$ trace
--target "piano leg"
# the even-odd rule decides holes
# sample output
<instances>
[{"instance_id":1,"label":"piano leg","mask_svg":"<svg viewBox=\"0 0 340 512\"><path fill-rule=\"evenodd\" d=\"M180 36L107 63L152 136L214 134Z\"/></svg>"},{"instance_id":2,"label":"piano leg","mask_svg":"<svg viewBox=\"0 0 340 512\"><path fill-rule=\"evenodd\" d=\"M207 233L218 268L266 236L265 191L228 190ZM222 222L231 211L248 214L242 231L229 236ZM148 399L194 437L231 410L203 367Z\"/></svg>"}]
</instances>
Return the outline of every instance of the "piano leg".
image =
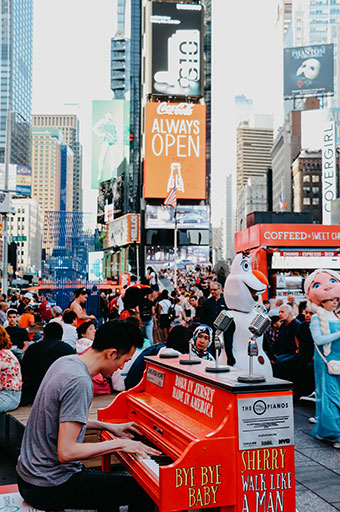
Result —
<instances>
[{"instance_id":1,"label":"piano leg","mask_svg":"<svg viewBox=\"0 0 340 512\"><path fill-rule=\"evenodd\" d=\"M111 470L111 454L106 454L101 457L101 464L102 472L110 472Z\"/></svg>"}]
</instances>

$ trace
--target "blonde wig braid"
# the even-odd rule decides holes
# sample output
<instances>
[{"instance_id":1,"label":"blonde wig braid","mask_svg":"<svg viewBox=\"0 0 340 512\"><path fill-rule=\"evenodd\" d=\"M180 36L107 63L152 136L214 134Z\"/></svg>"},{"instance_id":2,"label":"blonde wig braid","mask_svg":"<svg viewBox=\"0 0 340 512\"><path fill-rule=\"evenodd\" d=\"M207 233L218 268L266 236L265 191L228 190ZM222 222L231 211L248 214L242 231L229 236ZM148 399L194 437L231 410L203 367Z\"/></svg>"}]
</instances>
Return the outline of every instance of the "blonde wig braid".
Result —
<instances>
[{"instance_id":1,"label":"blonde wig braid","mask_svg":"<svg viewBox=\"0 0 340 512\"><path fill-rule=\"evenodd\" d=\"M329 322L327 316L327 314L324 308L312 302L308 298L307 302L307 306L311 311L317 315L320 321L320 325L321 333L325 335L330 334ZM304 287L305 294L307 294L310 286L316 276L320 273L326 272L333 277L340 281L340 275L336 272L332 270L326 269L316 269L313 273L309 275L305 282ZM323 345L323 351L326 356L330 354L331 350L331 343Z\"/></svg>"}]
</instances>

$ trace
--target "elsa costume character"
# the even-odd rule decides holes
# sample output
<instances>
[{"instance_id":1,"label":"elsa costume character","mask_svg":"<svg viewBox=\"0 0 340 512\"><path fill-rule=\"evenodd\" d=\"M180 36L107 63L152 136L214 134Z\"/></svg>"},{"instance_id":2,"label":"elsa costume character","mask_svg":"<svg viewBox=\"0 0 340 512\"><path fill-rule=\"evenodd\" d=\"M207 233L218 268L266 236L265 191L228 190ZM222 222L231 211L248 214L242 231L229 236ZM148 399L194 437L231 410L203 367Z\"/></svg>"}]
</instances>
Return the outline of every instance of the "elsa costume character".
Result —
<instances>
[{"instance_id":1,"label":"elsa costume character","mask_svg":"<svg viewBox=\"0 0 340 512\"><path fill-rule=\"evenodd\" d=\"M319 439L333 442L333 448L340 448L340 375L329 375L327 366L320 354L328 361L333 360L340 361L340 318L335 311L339 308L340 292L340 273L327 269L318 269L307 277L304 284L305 294L308 300L307 306L314 314L311 320L310 327L313 340L316 346L314 353L314 366L316 401L316 424L311 434Z\"/></svg>"}]
</instances>

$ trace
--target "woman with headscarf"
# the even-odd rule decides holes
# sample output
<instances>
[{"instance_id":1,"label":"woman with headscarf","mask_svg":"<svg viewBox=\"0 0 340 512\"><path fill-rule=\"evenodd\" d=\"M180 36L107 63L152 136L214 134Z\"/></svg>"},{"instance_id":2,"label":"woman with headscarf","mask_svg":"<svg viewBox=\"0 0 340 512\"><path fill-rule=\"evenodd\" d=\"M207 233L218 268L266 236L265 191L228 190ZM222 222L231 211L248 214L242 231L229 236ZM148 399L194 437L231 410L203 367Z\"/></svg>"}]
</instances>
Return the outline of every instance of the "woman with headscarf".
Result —
<instances>
[{"instance_id":1,"label":"woman with headscarf","mask_svg":"<svg viewBox=\"0 0 340 512\"><path fill-rule=\"evenodd\" d=\"M315 346L314 359L314 368L316 392L316 424L311 434L319 439L333 442L333 448L340 448L340 375L329 374L328 367L328 361L340 361L340 317L337 312L339 308L340 294L340 276L337 272L327 269L318 269L307 277L304 284L305 294L308 300L307 306L314 314L310 323L310 328Z\"/></svg>"},{"instance_id":2,"label":"woman with headscarf","mask_svg":"<svg viewBox=\"0 0 340 512\"><path fill-rule=\"evenodd\" d=\"M213 344L213 332L212 328L204 324L202 324L196 328L193 334L192 355L199 358L211 361L215 361L214 357L209 353L208 348Z\"/></svg>"}]
</instances>

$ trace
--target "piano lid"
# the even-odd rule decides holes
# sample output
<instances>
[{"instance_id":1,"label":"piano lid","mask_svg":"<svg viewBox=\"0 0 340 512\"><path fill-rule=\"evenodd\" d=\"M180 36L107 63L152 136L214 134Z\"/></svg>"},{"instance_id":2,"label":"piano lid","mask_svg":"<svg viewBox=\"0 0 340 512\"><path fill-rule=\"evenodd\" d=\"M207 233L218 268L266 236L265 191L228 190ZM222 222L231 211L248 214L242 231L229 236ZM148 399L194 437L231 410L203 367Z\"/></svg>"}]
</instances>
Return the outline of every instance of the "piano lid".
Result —
<instances>
[{"instance_id":1,"label":"piano lid","mask_svg":"<svg viewBox=\"0 0 340 512\"><path fill-rule=\"evenodd\" d=\"M244 393L266 391L285 391L290 390L294 387L291 382L271 377L266 377L266 382L246 383L240 382L236 379L240 375L244 375L245 371L234 367L230 367L230 372L222 373L209 373L204 370L208 366L213 366L215 363L201 359L201 364L195 365L183 365L179 363L180 359L186 359L189 357L184 355L179 358L166 360L162 359L157 356L146 356L145 359L147 362L155 364L159 367L183 376L198 379L210 385L235 393Z\"/></svg>"}]
</instances>

